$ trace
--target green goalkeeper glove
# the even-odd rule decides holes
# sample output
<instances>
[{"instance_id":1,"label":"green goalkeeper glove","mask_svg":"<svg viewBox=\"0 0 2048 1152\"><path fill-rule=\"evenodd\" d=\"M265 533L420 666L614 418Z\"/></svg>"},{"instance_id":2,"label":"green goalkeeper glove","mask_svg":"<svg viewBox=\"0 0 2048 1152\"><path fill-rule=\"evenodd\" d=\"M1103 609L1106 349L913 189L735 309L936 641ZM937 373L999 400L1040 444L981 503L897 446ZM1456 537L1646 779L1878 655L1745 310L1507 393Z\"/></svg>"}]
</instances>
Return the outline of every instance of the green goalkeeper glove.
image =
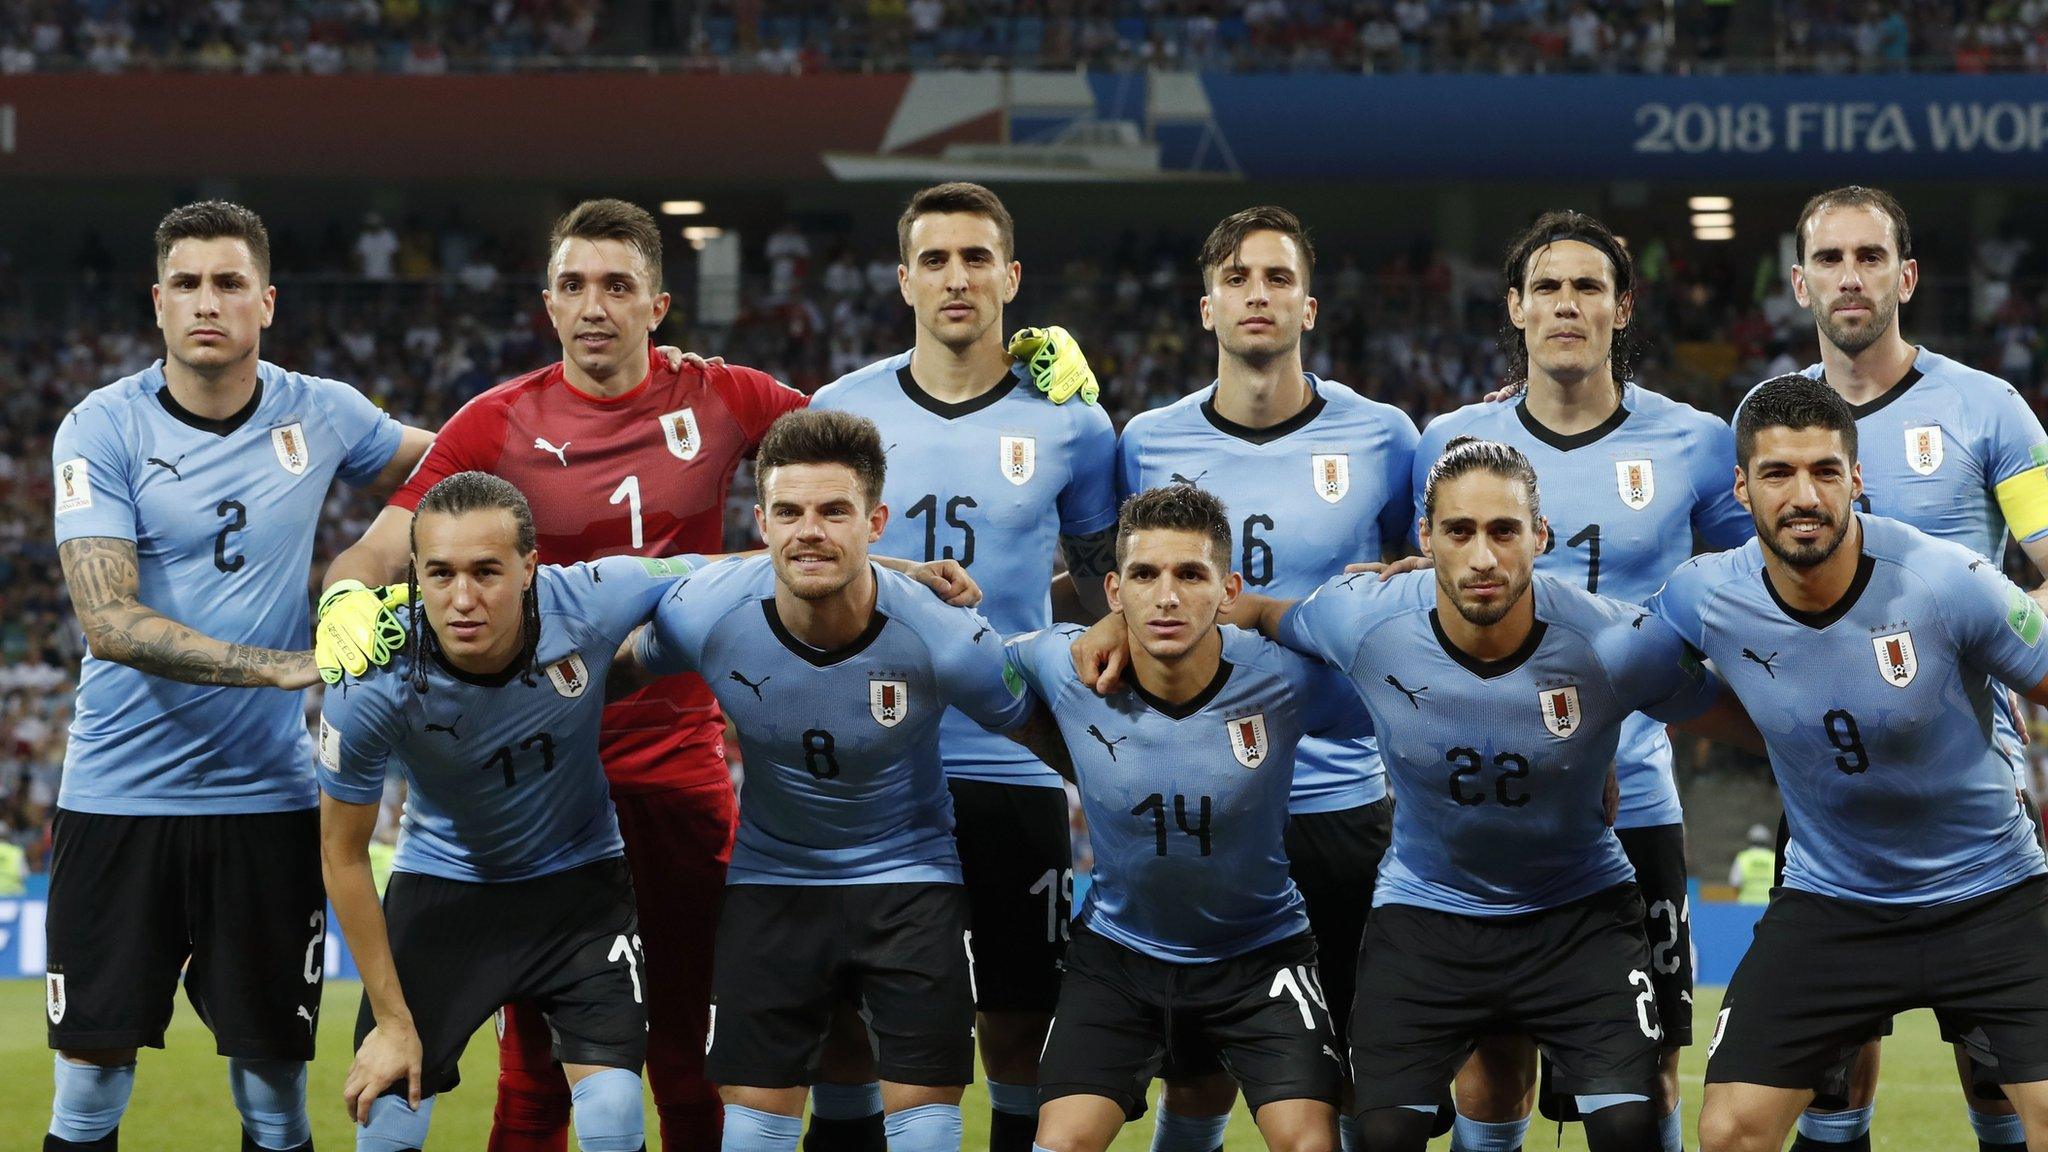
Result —
<instances>
[{"instance_id":1,"label":"green goalkeeper glove","mask_svg":"<svg viewBox=\"0 0 2048 1152\"><path fill-rule=\"evenodd\" d=\"M321 677L329 686L340 682L345 674L361 677L372 664L384 666L405 642L405 632L392 610L410 601L409 588L402 583L373 591L357 580L342 580L327 589L319 599L315 649L316 663Z\"/></svg>"},{"instance_id":2,"label":"green goalkeeper glove","mask_svg":"<svg viewBox=\"0 0 2048 1152\"><path fill-rule=\"evenodd\" d=\"M1095 405L1099 395L1099 385L1079 345L1063 327L1054 326L1045 328L1023 328L1011 337L1007 349L1010 355L1025 363L1034 384L1056 404L1062 404L1078 395L1084 404Z\"/></svg>"}]
</instances>

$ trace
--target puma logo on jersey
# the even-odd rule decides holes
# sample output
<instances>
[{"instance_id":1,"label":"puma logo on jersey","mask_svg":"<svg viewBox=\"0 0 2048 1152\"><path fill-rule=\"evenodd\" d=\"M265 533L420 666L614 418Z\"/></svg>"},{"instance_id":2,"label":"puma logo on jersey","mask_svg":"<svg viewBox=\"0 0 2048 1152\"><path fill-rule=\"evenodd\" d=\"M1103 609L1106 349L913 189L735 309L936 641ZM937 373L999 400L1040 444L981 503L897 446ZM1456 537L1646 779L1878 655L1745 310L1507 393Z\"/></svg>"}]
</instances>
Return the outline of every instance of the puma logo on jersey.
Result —
<instances>
[{"instance_id":1,"label":"puma logo on jersey","mask_svg":"<svg viewBox=\"0 0 2048 1152\"><path fill-rule=\"evenodd\" d=\"M145 464L160 467L170 472L176 480L183 480L177 465L182 462L183 453L174 461L166 461L157 457L148 457Z\"/></svg>"},{"instance_id":2,"label":"puma logo on jersey","mask_svg":"<svg viewBox=\"0 0 2048 1152\"><path fill-rule=\"evenodd\" d=\"M1648 613L1637 614L1630 626L1637 630L1641 630L1643 623L1648 617Z\"/></svg>"},{"instance_id":3,"label":"puma logo on jersey","mask_svg":"<svg viewBox=\"0 0 2048 1152\"><path fill-rule=\"evenodd\" d=\"M462 714L458 714L453 721L446 725L431 723L424 724L424 731L433 732L437 731L446 733L456 740L461 739L457 726L462 718Z\"/></svg>"},{"instance_id":4,"label":"puma logo on jersey","mask_svg":"<svg viewBox=\"0 0 2048 1152\"><path fill-rule=\"evenodd\" d=\"M304 1005L299 1005L296 1010L296 1014L307 1022L309 1034L315 1030L316 1026L316 1019L313 1013Z\"/></svg>"},{"instance_id":5,"label":"puma logo on jersey","mask_svg":"<svg viewBox=\"0 0 2048 1152\"><path fill-rule=\"evenodd\" d=\"M1775 679L1775 672L1771 665L1779 653L1774 652L1767 656L1759 656L1750 649L1744 648L1741 653L1742 657L1762 667L1767 673L1771 679Z\"/></svg>"},{"instance_id":6,"label":"puma logo on jersey","mask_svg":"<svg viewBox=\"0 0 2048 1152\"><path fill-rule=\"evenodd\" d=\"M737 670L729 671L729 678L750 689L758 700L763 700L761 686L773 678L771 676L765 677L759 682L751 681Z\"/></svg>"},{"instance_id":7,"label":"puma logo on jersey","mask_svg":"<svg viewBox=\"0 0 2048 1152\"><path fill-rule=\"evenodd\" d=\"M1194 486L1198 485L1202 478L1206 476L1207 470L1205 469L1191 478L1177 472L1170 473L1172 482Z\"/></svg>"},{"instance_id":8,"label":"puma logo on jersey","mask_svg":"<svg viewBox=\"0 0 2048 1152\"><path fill-rule=\"evenodd\" d=\"M981 638L992 630L992 625L987 624L983 624L973 635L970 639L970 643L977 643Z\"/></svg>"},{"instance_id":9,"label":"puma logo on jersey","mask_svg":"<svg viewBox=\"0 0 2048 1152\"><path fill-rule=\"evenodd\" d=\"M566 456L566 450L571 442L565 441L559 448L544 438L536 437L533 445L535 449L548 452L556 456L563 466L567 467Z\"/></svg>"},{"instance_id":10,"label":"puma logo on jersey","mask_svg":"<svg viewBox=\"0 0 2048 1152\"><path fill-rule=\"evenodd\" d=\"M1369 572L1356 572L1344 575L1337 582L1337 586L1345 588L1349 588L1359 579L1365 576L1374 574Z\"/></svg>"},{"instance_id":11,"label":"puma logo on jersey","mask_svg":"<svg viewBox=\"0 0 2048 1152\"><path fill-rule=\"evenodd\" d=\"M1087 730L1090 735L1103 745L1108 752L1113 762L1118 761L1115 746L1127 740L1127 736L1111 740L1095 725L1091 724Z\"/></svg>"},{"instance_id":12,"label":"puma logo on jersey","mask_svg":"<svg viewBox=\"0 0 2048 1152\"><path fill-rule=\"evenodd\" d=\"M1428 685L1412 690L1403 685L1396 677L1390 674L1385 677L1385 681L1404 695L1415 710L1419 712L1419 697L1428 691Z\"/></svg>"}]
</instances>

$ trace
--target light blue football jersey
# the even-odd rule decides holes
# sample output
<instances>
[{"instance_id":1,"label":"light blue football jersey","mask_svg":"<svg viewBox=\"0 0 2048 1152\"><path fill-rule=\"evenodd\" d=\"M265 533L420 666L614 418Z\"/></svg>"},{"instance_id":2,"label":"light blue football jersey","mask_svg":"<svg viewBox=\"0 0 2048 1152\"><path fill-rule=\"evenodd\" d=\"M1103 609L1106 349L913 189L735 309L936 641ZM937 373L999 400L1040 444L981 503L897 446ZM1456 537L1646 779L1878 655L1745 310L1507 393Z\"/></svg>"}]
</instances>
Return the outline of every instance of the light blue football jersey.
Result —
<instances>
[{"instance_id":1,"label":"light blue football jersey","mask_svg":"<svg viewBox=\"0 0 2048 1152\"><path fill-rule=\"evenodd\" d=\"M1183 480L1205 488L1228 504L1236 550L1234 564L1251 592L1284 598L1304 596L1352 562L1379 560L1388 549L1400 549L1409 534L1410 471L1418 435L1410 418L1398 408L1367 399L1343 384L1305 375L1316 396L1298 416L1268 429L1250 429L1226 420L1214 409L1215 383L1164 408L1137 414L1125 427L1118 446L1120 497ZM1371 741L1326 741L1310 737L1299 750L1291 806L1294 813L1334 812L1375 802L1386 795L1385 773Z\"/></svg>"},{"instance_id":2,"label":"light blue football jersey","mask_svg":"<svg viewBox=\"0 0 2048 1152\"><path fill-rule=\"evenodd\" d=\"M1733 548L1754 536L1753 521L1732 495L1735 458L1732 429L1718 418L1629 383L1614 416L1596 428L1565 437L1536 422L1523 402L1471 404L1429 422L1414 461L1414 519L1420 521L1426 477L1450 439L1465 434L1516 447L1529 458L1538 476L1541 508L1552 529L1551 548L1538 559L1538 571L1576 582L1589 591L1637 604L1647 600L1678 565L1693 555L1695 534L1713 549ZM1640 714L1624 722L1616 761L1622 797L1616 827L1633 828L1681 824L1683 815L1673 773L1672 748L1664 725Z\"/></svg>"},{"instance_id":3,"label":"light blue football jersey","mask_svg":"<svg viewBox=\"0 0 2048 1152\"><path fill-rule=\"evenodd\" d=\"M2048 869L1993 733L1995 682L2029 690L2048 674L2043 614L1992 562L1895 520L1863 514L1862 560L1851 588L1836 607L1815 615L1784 606L1766 577L1760 543L1690 561L1652 601L1652 609L1709 658L1741 700L1766 741L1792 833L1783 874L1788 888L1873 903L1931 905L1981 896Z\"/></svg>"},{"instance_id":4,"label":"light blue football jersey","mask_svg":"<svg viewBox=\"0 0 2048 1152\"><path fill-rule=\"evenodd\" d=\"M191 415L170 398L161 360L150 368L92 392L62 421L53 443L56 540L110 537L135 543L141 603L174 621L222 641L290 651L311 646L307 578L323 502L335 477L358 486L373 481L397 450L401 427L349 385L258 363L258 386L247 408L225 421ZM303 692L179 683L87 654L83 659L58 804L72 811L122 815L201 815L302 810L317 805L313 743L305 725Z\"/></svg>"},{"instance_id":5,"label":"light blue football jersey","mask_svg":"<svg viewBox=\"0 0 2048 1152\"><path fill-rule=\"evenodd\" d=\"M644 558L620 556L567 567L538 568L536 584L541 624L536 660L542 671L529 676L523 663L490 677L463 673L432 652L402 653L386 666L327 690L319 733L320 788L345 803L379 803L387 773L395 764L409 785L393 869L461 881L506 882L545 876L624 852L597 746L607 675L618 647L681 578L704 563L702 557ZM417 692L410 675L415 659L427 661L427 692ZM400 610L407 622L417 606Z\"/></svg>"},{"instance_id":6,"label":"light blue football jersey","mask_svg":"<svg viewBox=\"0 0 2048 1152\"><path fill-rule=\"evenodd\" d=\"M1094 851L1092 881L1078 915L1093 931L1137 951L1171 963L1202 963L1238 956L1308 930L1303 901L1290 876L1284 838L1296 745L1308 733L1356 738L1370 729L1356 692L1341 674L1258 636L1224 626L1221 664L1210 686L1178 707L1158 699L1134 684L1105 699L1075 677L1068 646L1081 629L1068 625L1013 641L1027 683L1057 719L1072 759Z\"/></svg>"},{"instance_id":7,"label":"light blue football jersey","mask_svg":"<svg viewBox=\"0 0 2048 1152\"><path fill-rule=\"evenodd\" d=\"M952 829L952 807L939 752L941 718L950 706L998 731L1013 728L1029 714L1030 702L998 631L975 610L950 607L907 576L876 567L877 596L872 625L852 643L831 652L812 648L788 632L776 610L773 562L766 556L714 566L681 585L657 610L654 627L640 642L640 663L656 672L694 671L702 675L739 731L745 772L729 884L960 883L961 875Z\"/></svg>"},{"instance_id":8,"label":"light blue football jersey","mask_svg":"<svg viewBox=\"0 0 2048 1152\"><path fill-rule=\"evenodd\" d=\"M1396 799L1391 845L1381 866L1374 904L1408 904L1466 916L1509 916L1558 907L1631 879L1634 871L1603 815L1605 783L1626 716L1645 709L1668 723L1690 719L1709 706L1721 690L1672 630L1638 607L1588 593L1573 581L1537 572L1532 581L1536 623L1522 649L1499 661L1481 662L1454 646L1437 620L1435 573L1420 570L1383 582L1369 573L1339 577L1296 605L1283 619L1281 640L1347 671L1369 709Z\"/></svg>"},{"instance_id":9,"label":"light blue football jersey","mask_svg":"<svg viewBox=\"0 0 2048 1152\"><path fill-rule=\"evenodd\" d=\"M1059 535L1087 535L1116 526L1115 433L1108 415L1094 404L1051 404L1026 382L1021 364L992 390L971 401L952 405L933 398L910 378L911 353L905 352L864 367L817 391L810 406L852 412L876 422L889 456L883 499L892 512L876 553L914 560L954 559L969 569L984 593L979 609L1005 636L1041 629L1052 621L1049 589ZM1059 788L1060 777L1016 743L981 727L965 714L952 710L941 724L941 749L949 777Z\"/></svg>"}]
</instances>

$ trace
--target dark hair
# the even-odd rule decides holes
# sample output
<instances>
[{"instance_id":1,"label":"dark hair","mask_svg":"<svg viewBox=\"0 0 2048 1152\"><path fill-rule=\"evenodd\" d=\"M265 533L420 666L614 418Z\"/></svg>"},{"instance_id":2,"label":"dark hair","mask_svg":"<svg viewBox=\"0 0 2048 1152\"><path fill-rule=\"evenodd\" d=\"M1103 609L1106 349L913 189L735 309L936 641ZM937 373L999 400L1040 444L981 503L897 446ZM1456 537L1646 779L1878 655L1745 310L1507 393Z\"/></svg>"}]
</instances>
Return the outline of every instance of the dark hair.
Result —
<instances>
[{"instance_id":1,"label":"dark hair","mask_svg":"<svg viewBox=\"0 0 2048 1152\"><path fill-rule=\"evenodd\" d=\"M1191 484L1173 483L1134 494L1124 500L1119 511L1114 557L1120 570L1125 561L1130 537L1136 532L1146 530L1177 530L1203 534L1209 538L1217 564L1226 574L1230 569L1232 533L1225 505L1214 495Z\"/></svg>"},{"instance_id":2,"label":"dark hair","mask_svg":"<svg viewBox=\"0 0 2048 1152\"><path fill-rule=\"evenodd\" d=\"M270 240L265 225L256 213L238 204L221 200L206 200L185 205L172 210L161 219L154 233L157 273L161 276L172 248L180 240L229 238L243 240L249 249L260 279L265 283L269 283L271 264Z\"/></svg>"},{"instance_id":3,"label":"dark hair","mask_svg":"<svg viewBox=\"0 0 2048 1152\"><path fill-rule=\"evenodd\" d=\"M900 216L897 225L900 259L907 265L911 260L910 235L913 224L919 217L930 214L957 213L980 215L992 221L997 227L1004 260L1014 259L1014 220L998 196L985 186L971 182L955 181L928 187L914 194Z\"/></svg>"},{"instance_id":4,"label":"dark hair","mask_svg":"<svg viewBox=\"0 0 2048 1152\"><path fill-rule=\"evenodd\" d=\"M1837 208L1854 207L1875 208L1890 220L1900 263L1912 258L1911 231L1904 209L1893 196L1882 190L1856 185L1851 185L1819 193L1809 199L1801 210L1795 229L1795 257L1797 263L1804 264L1807 227L1813 218L1823 211Z\"/></svg>"},{"instance_id":5,"label":"dark hair","mask_svg":"<svg viewBox=\"0 0 2048 1152\"><path fill-rule=\"evenodd\" d=\"M1830 385L1797 373L1778 376L1759 385L1742 404L1735 421L1737 461L1746 471L1755 445L1756 436L1762 429L1780 427L1795 429L1820 428L1839 432L1850 464L1856 461L1858 449L1858 431L1853 410Z\"/></svg>"},{"instance_id":6,"label":"dark hair","mask_svg":"<svg viewBox=\"0 0 2048 1152\"><path fill-rule=\"evenodd\" d=\"M1627 248L1601 221L1573 209L1544 212L1510 244L1502 264L1503 288L1526 298L1526 278L1530 261L1539 250L1559 242L1576 240L1605 254L1613 274L1617 302L1634 292L1634 262ZM1508 361L1507 382L1511 385L1525 384L1528 377L1528 353L1525 333L1510 322L1502 330L1502 349ZM1627 327L1617 327L1613 333L1609 357L1617 388L1631 377L1641 349Z\"/></svg>"},{"instance_id":7,"label":"dark hair","mask_svg":"<svg viewBox=\"0 0 2048 1152\"><path fill-rule=\"evenodd\" d=\"M1305 284L1310 280L1315 262L1314 250L1307 231L1298 217L1286 208L1269 205L1248 208L1232 214L1218 223L1205 240L1198 254L1198 262L1204 286L1208 284L1212 271L1234 260L1248 236L1257 231L1275 231L1293 239L1303 258L1302 278Z\"/></svg>"},{"instance_id":8,"label":"dark hair","mask_svg":"<svg viewBox=\"0 0 2048 1152\"><path fill-rule=\"evenodd\" d=\"M870 419L847 412L818 409L802 409L786 414L775 421L761 440L756 457L756 474L762 478L764 499L766 475L775 468L797 464L840 464L854 470L869 509L880 504L886 471L886 456L876 424Z\"/></svg>"},{"instance_id":9,"label":"dark hair","mask_svg":"<svg viewBox=\"0 0 2048 1152\"><path fill-rule=\"evenodd\" d=\"M528 501L516 486L497 476L475 470L452 474L432 486L416 505L409 535L408 586L412 608L408 640L411 650L410 678L417 693L427 692L426 646L439 644L426 621L426 611L420 599L417 572L417 528L419 516L430 512L452 515L495 510L510 512L515 526L515 548L521 556L531 555L536 549L536 529ZM540 627L537 581L525 591L522 608L523 649L516 663L520 664L522 682L531 686L535 674Z\"/></svg>"},{"instance_id":10,"label":"dark hair","mask_svg":"<svg viewBox=\"0 0 2048 1152\"><path fill-rule=\"evenodd\" d=\"M1424 487L1424 520L1432 523L1439 485L1474 471L1487 471L1522 484L1526 490L1532 521L1540 519L1540 498L1536 473L1527 457L1515 447L1470 436L1458 436L1450 440L1429 471Z\"/></svg>"},{"instance_id":11,"label":"dark hair","mask_svg":"<svg viewBox=\"0 0 2048 1152\"><path fill-rule=\"evenodd\" d=\"M650 291L660 292L663 279L663 249L660 230L652 215L639 206L619 199L606 198L583 201L555 222L549 238L548 261L550 265L564 241L572 238L621 241L634 248L646 264L651 280Z\"/></svg>"}]
</instances>

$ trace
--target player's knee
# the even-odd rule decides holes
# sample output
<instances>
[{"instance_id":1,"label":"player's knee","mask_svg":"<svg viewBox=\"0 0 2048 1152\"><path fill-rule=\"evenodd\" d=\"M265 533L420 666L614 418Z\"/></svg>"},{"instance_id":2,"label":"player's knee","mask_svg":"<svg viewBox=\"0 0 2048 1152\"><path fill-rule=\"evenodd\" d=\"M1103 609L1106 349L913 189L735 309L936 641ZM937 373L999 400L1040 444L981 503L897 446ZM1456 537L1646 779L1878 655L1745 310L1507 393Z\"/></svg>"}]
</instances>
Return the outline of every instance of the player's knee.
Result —
<instances>
[{"instance_id":1,"label":"player's knee","mask_svg":"<svg viewBox=\"0 0 2048 1152\"><path fill-rule=\"evenodd\" d=\"M641 1079L633 1071L621 1068L606 1068L583 1077L571 1089L574 1127L581 1152L638 1152L645 1142Z\"/></svg>"},{"instance_id":2,"label":"player's knee","mask_svg":"<svg viewBox=\"0 0 2048 1152\"><path fill-rule=\"evenodd\" d=\"M1194 1117L1227 1116L1235 1102L1236 1082L1226 1073L1215 1074L1167 1081L1163 1094L1162 1107L1181 1116Z\"/></svg>"},{"instance_id":3,"label":"player's knee","mask_svg":"<svg viewBox=\"0 0 2048 1152\"><path fill-rule=\"evenodd\" d=\"M372 1101L368 1123L357 1129L356 1152L417 1152L425 1146L434 1099L430 1096L422 1100L417 1110L411 1109L401 1096L383 1095Z\"/></svg>"},{"instance_id":4,"label":"player's knee","mask_svg":"<svg viewBox=\"0 0 2048 1152\"><path fill-rule=\"evenodd\" d=\"M1745 1116L1741 1110L1710 1099L1703 1104L1698 1123L1698 1139L1701 1152L1777 1152L1772 1136L1756 1118Z\"/></svg>"},{"instance_id":5,"label":"player's knee","mask_svg":"<svg viewBox=\"0 0 2048 1152\"><path fill-rule=\"evenodd\" d=\"M296 1149L312 1139L306 1108L306 1063L298 1061L231 1058L228 1065L231 1094L246 1133L258 1147L266 1149Z\"/></svg>"},{"instance_id":6,"label":"player's knee","mask_svg":"<svg viewBox=\"0 0 2048 1152\"><path fill-rule=\"evenodd\" d=\"M1050 1017L1029 1013L993 1013L977 1016L977 1038L985 1070L992 1078L1013 1083L1035 1083L1039 1055L1043 1050L1050 1024Z\"/></svg>"},{"instance_id":7,"label":"player's knee","mask_svg":"<svg viewBox=\"0 0 2048 1152\"><path fill-rule=\"evenodd\" d=\"M1593 1152L1632 1152L1660 1147L1660 1136L1657 1111L1648 1096L1639 1094L1577 1096L1577 1104L1583 1119L1589 1149Z\"/></svg>"},{"instance_id":8,"label":"player's knee","mask_svg":"<svg viewBox=\"0 0 2048 1152\"><path fill-rule=\"evenodd\" d=\"M564 1080L558 1076L543 1079L524 1068L501 1065L493 1122L496 1127L514 1132L528 1134L547 1134L561 1131L570 1121L572 1097Z\"/></svg>"},{"instance_id":9,"label":"player's knee","mask_svg":"<svg viewBox=\"0 0 2048 1152\"><path fill-rule=\"evenodd\" d=\"M964 1135L962 1113L959 1105L934 1103L903 1109L885 1118L885 1134L890 1152L954 1152L961 1147Z\"/></svg>"},{"instance_id":10,"label":"player's knee","mask_svg":"<svg viewBox=\"0 0 2048 1152\"><path fill-rule=\"evenodd\" d=\"M50 1134L72 1143L89 1143L102 1139L118 1127L131 1095L135 1072L135 1063L111 1066L77 1061L60 1054L54 1057L54 1091Z\"/></svg>"},{"instance_id":11,"label":"player's knee","mask_svg":"<svg viewBox=\"0 0 2048 1152\"><path fill-rule=\"evenodd\" d=\"M1367 1110L1357 1117L1357 1128L1362 1145L1366 1152L1424 1152L1435 1120L1434 1106L1427 1110L1405 1107L1386 1107Z\"/></svg>"}]
</instances>

